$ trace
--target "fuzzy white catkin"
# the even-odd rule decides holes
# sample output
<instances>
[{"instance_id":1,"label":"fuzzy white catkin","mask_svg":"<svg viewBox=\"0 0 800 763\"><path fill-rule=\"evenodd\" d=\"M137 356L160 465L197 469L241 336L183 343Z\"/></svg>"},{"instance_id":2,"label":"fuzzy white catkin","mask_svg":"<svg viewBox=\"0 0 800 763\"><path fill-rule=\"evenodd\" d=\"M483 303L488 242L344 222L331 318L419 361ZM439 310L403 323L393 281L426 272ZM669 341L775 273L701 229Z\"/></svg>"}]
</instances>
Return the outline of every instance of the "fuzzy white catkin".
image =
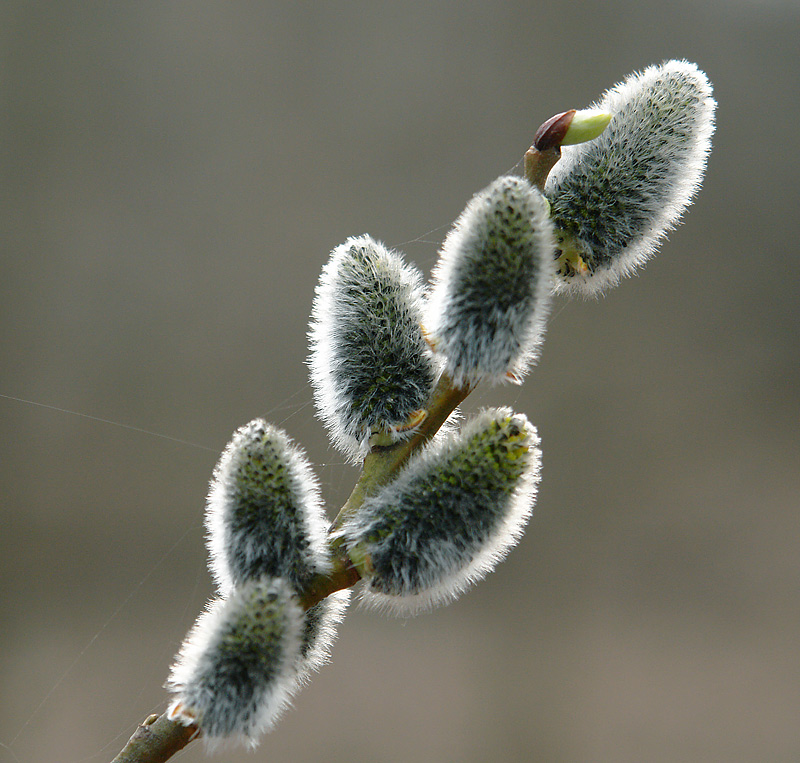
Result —
<instances>
[{"instance_id":1,"label":"fuzzy white catkin","mask_svg":"<svg viewBox=\"0 0 800 763\"><path fill-rule=\"evenodd\" d=\"M359 510L340 528L350 555L366 579L363 601L396 614L408 615L438 604L449 602L494 568L521 536L532 510L539 477L541 457L537 432L524 416L503 408L484 411L466 425L461 433L450 433L411 460L399 477L363 503Z\"/></svg>"},{"instance_id":2,"label":"fuzzy white catkin","mask_svg":"<svg viewBox=\"0 0 800 763\"><path fill-rule=\"evenodd\" d=\"M298 595L314 575L326 573L330 568L330 555L327 539L327 524L316 479L303 451L281 430L259 418L238 429L217 463L209 491L206 514L207 542L210 553L209 565L221 597L229 596L235 586L264 575L286 578ZM304 613L298 678L303 680L327 661L333 641L349 600L350 592L346 590L333 594Z\"/></svg>"},{"instance_id":3,"label":"fuzzy white catkin","mask_svg":"<svg viewBox=\"0 0 800 763\"><path fill-rule=\"evenodd\" d=\"M367 455L371 435L381 433L391 440L400 438L409 431L406 427L409 418L423 407L435 379L435 364L421 330L423 298L422 275L398 255L367 235L351 238L333 251L322 272L314 300L309 333L311 350L309 360L310 376L319 416L328 429L334 444L354 462Z\"/></svg>"},{"instance_id":4,"label":"fuzzy white catkin","mask_svg":"<svg viewBox=\"0 0 800 763\"><path fill-rule=\"evenodd\" d=\"M653 255L666 233L675 226L701 184L714 127L715 103L707 76L694 64L673 59L630 76L606 92L593 107L613 114L610 124L596 140L562 148L562 156L547 178L545 193L550 202L559 250L556 290L591 295L615 285Z\"/></svg>"},{"instance_id":5,"label":"fuzzy white catkin","mask_svg":"<svg viewBox=\"0 0 800 763\"><path fill-rule=\"evenodd\" d=\"M175 696L168 710L169 717L187 725L195 722L212 746L224 740L239 741L254 748L263 733L271 728L298 687L297 669L302 649L303 611L293 595L291 584L284 580L265 577L250 580L233 590L229 597L212 601L187 636L172 668L167 687Z\"/></svg>"},{"instance_id":6,"label":"fuzzy white catkin","mask_svg":"<svg viewBox=\"0 0 800 763\"><path fill-rule=\"evenodd\" d=\"M489 381L520 380L535 357L543 338L552 285L554 242L546 199L522 177L503 176L473 197L445 240L435 269L425 324L436 352L444 359L445 369L457 386L472 385L484 379Z\"/></svg>"},{"instance_id":7,"label":"fuzzy white catkin","mask_svg":"<svg viewBox=\"0 0 800 763\"><path fill-rule=\"evenodd\" d=\"M208 495L205 520L210 558L209 565L221 596L226 596L234 586L252 578L266 575L287 579L298 593L315 574L327 572L329 568L329 551L326 538L327 524L317 482L303 451L281 430L260 419L255 419L238 430L223 452L215 469Z\"/></svg>"}]
</instances>

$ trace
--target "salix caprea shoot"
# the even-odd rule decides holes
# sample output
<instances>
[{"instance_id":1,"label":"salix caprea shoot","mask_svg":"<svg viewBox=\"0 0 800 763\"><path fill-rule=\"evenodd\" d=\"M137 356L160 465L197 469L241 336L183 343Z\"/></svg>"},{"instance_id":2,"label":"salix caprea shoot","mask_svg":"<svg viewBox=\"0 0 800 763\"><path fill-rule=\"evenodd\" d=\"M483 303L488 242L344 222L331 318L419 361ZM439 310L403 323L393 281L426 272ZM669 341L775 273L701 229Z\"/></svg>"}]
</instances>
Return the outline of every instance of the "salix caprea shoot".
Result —
<instances>
[{"instance_id":1,"label":"salix caprea shoot","mask_svg":"<svg viewBox=\"0 0 800 763\"><path fill-rule=\"evenodd\" d=\"M462 423L454 412L478 384L521 383L540 353L552 298L562 292L596 295L618 283L649 259L700 188L714 126L715 103L707 76L692 63L672 60L629 76L585 110L568 110L543 122L524 158L524 176L504 175L473 196L445 239L429 282L402 254L363 234L336 246L322 272L311 311L309 369L317 412L336 448L363 469L351 495L331 524L311 465L285 432L258 418L237 430L215 468L206 506L207 541L217 594L186 637L166 683L171 699L167 713L146 719L116 761L163 761L198 735L213 744L235 739L255 747L313 672L326 661L352 587L360 582L360 600L403 616L452 601L496 566L520 538L530 518L540 477L541 456L537 431L524 415L507 408L487 409Z\"/></svg>"}]
</instances>

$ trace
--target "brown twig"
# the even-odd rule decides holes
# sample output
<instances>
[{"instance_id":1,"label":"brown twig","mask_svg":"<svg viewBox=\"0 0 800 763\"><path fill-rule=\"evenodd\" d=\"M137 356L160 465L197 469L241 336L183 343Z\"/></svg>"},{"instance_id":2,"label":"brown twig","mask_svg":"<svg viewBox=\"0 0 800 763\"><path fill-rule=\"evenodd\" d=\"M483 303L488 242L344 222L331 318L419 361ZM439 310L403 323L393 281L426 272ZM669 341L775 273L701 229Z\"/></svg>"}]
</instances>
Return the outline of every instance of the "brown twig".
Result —
<instances>
[{"instance_id":1,"label":"brown twig","mask_svg":"<svg viewBox=\"0 0 800 763\"><path fill-rule=\"evenodd\" d=\"M166 714L149 716L136 730L120 753L113 759L112 763L162 763L182 749L199 734L199 729L195 726L185 726L167 718Z\"/></svg>"}]
</instances>

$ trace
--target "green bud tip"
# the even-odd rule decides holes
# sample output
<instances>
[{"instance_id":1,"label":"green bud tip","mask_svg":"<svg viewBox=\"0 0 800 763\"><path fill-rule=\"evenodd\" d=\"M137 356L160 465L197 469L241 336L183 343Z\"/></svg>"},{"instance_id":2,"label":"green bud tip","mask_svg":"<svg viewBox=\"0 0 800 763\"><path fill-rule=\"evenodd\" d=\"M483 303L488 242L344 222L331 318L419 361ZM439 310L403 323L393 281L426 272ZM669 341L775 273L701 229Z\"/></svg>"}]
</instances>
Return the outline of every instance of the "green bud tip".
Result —
<instances>
[{"instance_id":1,"label":"green bud tip","mask_svg":"<svg viewBox=\"0 0 800 763\"><path fill-rule=\"evenodd\" d=\"M575 112L572 120L562 140L560 145L574 145L595 139L605 130L613 115L609 112L598 109L583 109Z\"/></svg>"}]
</instances>

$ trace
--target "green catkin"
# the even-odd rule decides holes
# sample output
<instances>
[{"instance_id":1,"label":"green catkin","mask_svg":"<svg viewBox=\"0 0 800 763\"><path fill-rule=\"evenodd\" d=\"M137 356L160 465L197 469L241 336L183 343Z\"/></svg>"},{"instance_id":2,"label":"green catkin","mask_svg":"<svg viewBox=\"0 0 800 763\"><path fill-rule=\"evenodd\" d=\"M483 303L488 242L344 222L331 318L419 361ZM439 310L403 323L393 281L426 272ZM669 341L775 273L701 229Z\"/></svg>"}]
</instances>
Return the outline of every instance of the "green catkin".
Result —
<instances>
[{"instance_id":1,"label":"green catkin","mask_svg":"<svg viewBox=\"0 0 800 763\"><path fill-rule=\"evenodd\" d=\"M421 274L396 253L365 235L351 238L335 249L322 272L315 296L309 333L311 350L309 360L310 375L318 414L329 430L333 444L355 462L369 451L370 438L377 435L389 442L400 439L413 430L414 416L422 409L435 380L436 367L422 332L423 291Z\"/></svg>"},{"instance_id":2,"label":"green catkin","mask_svg":"<svg viewBox=\"0 0 800 763\"><path fill-rule=\"evenodd\" d=\"M433 347L444 362L445 368L457 386L473 385L484 379L493 382L507 380L520 381L537 354L543 339L552 283L554 242L546 199L523 178L504 176L473 197L445 240L435 271L425 322Z\"/></svg>"},{"instance_id":3,"label":"green catkin","mask_svg":"<svg viewBox=\"0 0 800 763\"><path fill-rule=\"evenodd\" d=\"M614 114L609 125L597 139L563 149L562 156L549 175L545 188L556 230L557 252L557 290L591 295L615 285L654 254L665 234L676 225L702 181L714 126L715 103L707 76L693 64L674 60L632 75L605 93L594 107Z\"/></svg>"},{"instance_id":4,"label":"green catkin","mask_svg":"<svg viewBox=\"0 0 800 763\"><path fill-rule=\"evenodd\" d=\"M354 562L367 580L364 601L404 615L453 599L492 569L518 540L531 513L539 478L540 458L537 433L524 416L503 408L487 410L468 423L461 433L450 433L415 457L396 480L371 497L342 525L341 534Z\"/></svg>"},{"instance_id":5,"label":"green catkin","mask_svg":"<svg viewBox=\"0 0 800 763\"><path fill-rule=\"evenodd\" d=\"M258 418L237 430L223 453L215 469L208 496L206 514L207 542L210 554L209 565L221 596L225 597L247 581L267 576L285 579L299 596L313 577L330 571L330 551L327 538L327 523L316 479L304 454L283 431ZM304 621L301 656L298 665L300 680L326 662L336 633L336 626L342 620L349 598L349 590L334 594L303 615Z\"/></svg>"},{"instance_id":6,"label":"green catkin","mask_svg":"<svg viewBox=\"0 0 800 763\"><path fill-rule=\"evenodd\" d=\"M206 522L211 571L223 596L234 586L252 578L266 575L288 579L296 591L301 591L311 578L328 570L330 562L326 534L326 521L316 479L304 454L282 431L260 419L255 419L237 431L223 453L215 469L207 501Z\"/></svg>"},{"instance_id":7,"label":"green catkin","mask_svg":"<svg viewBox=\"0 0 800 763\"><path fill-rule=\"evenodd\" d=\"M254 747L262 733L270 728L288 703L297 686L297 663L301 653L303 612L287 581L265 577L250 580L233 590L228 598L213 600L185 639L170 675L168 687L175 696L169 710L170 717L185 724L195 723L203 731L204 737L212 745L223 739L233 739Z\"/></svg>"}]
</instances>

